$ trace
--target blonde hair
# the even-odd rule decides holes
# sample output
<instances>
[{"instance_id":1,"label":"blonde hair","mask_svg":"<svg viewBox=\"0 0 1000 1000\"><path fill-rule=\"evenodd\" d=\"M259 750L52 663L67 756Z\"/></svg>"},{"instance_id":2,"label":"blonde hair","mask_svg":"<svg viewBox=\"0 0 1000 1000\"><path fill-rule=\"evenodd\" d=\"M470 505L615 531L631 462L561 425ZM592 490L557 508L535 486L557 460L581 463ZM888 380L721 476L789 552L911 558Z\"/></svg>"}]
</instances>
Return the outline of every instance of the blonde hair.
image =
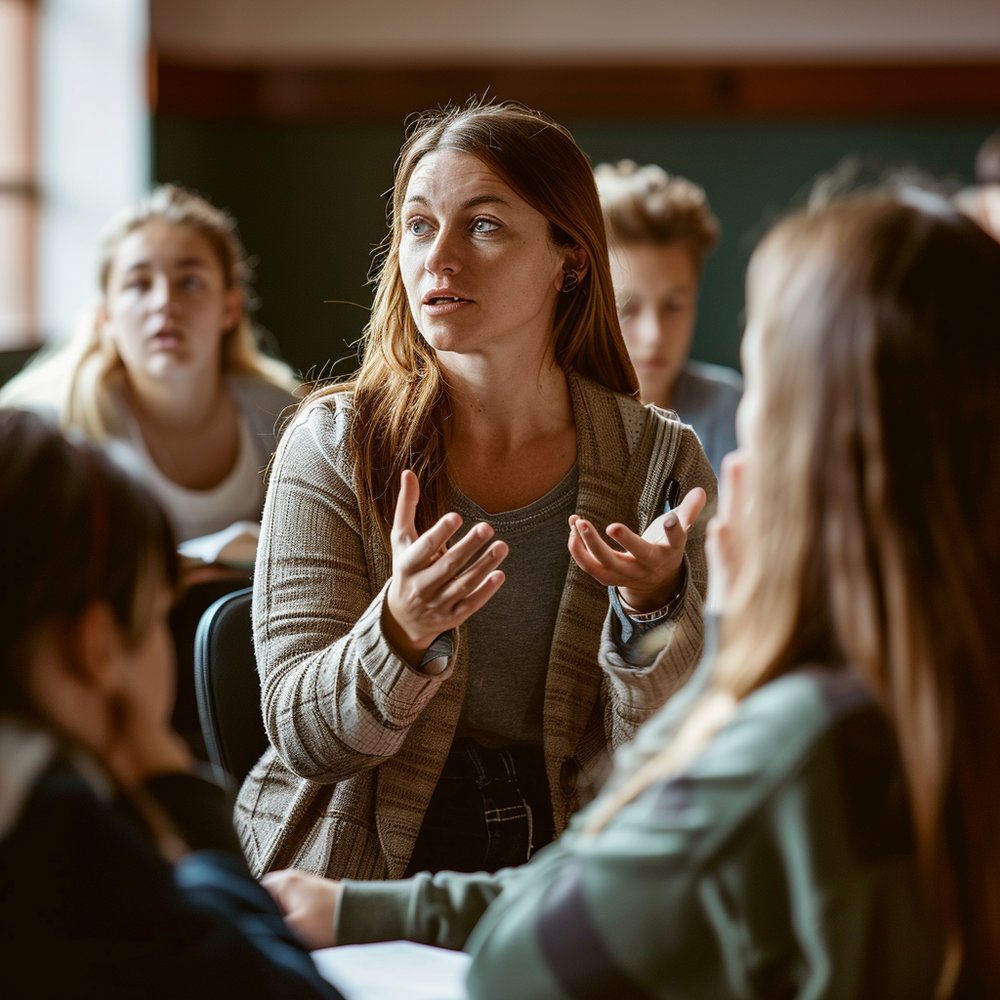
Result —
<instances>
[{"instance_id":1,"label":"blonde hair","mask_svg":"<svg viewBox=\"0 0 1000 1000\"><path fill-rule=\"evenodd\" d=\"M248 375L293 391L299 384L288 365L261 352L245 303L250 293L251 270L233 218L201 197L176 185L162 185L112 219L100 238L98 261L98 284L102 297L106 294L114 260L121 243L129 234L155 219L192 228L209 243L222 269L226 289L239 288L244 291L244 304L238 320L223 337L221 363L223 372ZM100 320L100 307L96 305L86 310L76 330L68 341L43 352L4 388L0 398L4 405L20 405L44 402L55 406L61 426L78 428L92 440L100 441L123 432L108 390L126 377L126 370L111 337Z\"/></svg>"},{"instance_id":2,"label":"blonde hair","mask_svg":"<svg viewBox=\"0 0 1000 1000\"><path fill-rule=\"evenodd\" d=\"M362 365L353 382L318 390L312 401L352 387L357 418L352 422L352 442L359 485L373 500L380 515L382 533L387 544L401 471L411 467L421 480L420 530L430 527L443 510L445 455L442 428L448 409L448 396L435 353L420 335L410 311L399 267L402 207L411 174L425 156L439 149L457 150L477 157L547 220L554 244L583 250L589 265L576 291L558 297L552 336L555 358L563 370L573 369L619 393L638 396L638 384L621 335L614 301L603 222L590 164L568 131L543 114L514 103L472 103L463 108L451 107L422 115L412 123L396 164L392 201L387 213L390 230L382 249L372 313L364 333Z\"/></svg>"},{"instance_id":3,"label":"blonde hair","mask_svg":"<svg viewBox=\"0 0 1000 1000\"><path fill-rule=\"evenodd\" d=\"M633 160L625 159L614 163L601 163L594 170L609 242L612 246L646 244L661 246L678 243L683 245L691 255L696 271L701 272L707 255L718 244L720 229L718 221L712 212L705 193L701 187L682 177L668 174L662 167L650 164L640 167Z\"/></svg>"},{"instance_id":4,"label":"blonde hair","mask_svg":"<svg viewBox=\"0 0 1000 1000\"><path fill-rule=\"evenodd\" d=\"M741 572L731 595L710 690L689 714L677 745L666 746L590 824L594 829L651 781L676 772L723 726L740 700L769 681L805 663L847 664L863 677L891 720L899 747L924 887L946 933L947 956L940 987L948 995L960 975L1000 994L1000 802L996 800L995 728L1000 715L1000 619L995 608L1000 578L1000 429L995 414L1000 392L1000 297L995 292L1000 246L938 199L920 194L921 205L886 196L851 199L783 222L764 241L752 258L747 287L751 323L759 324L764 372L750 491L754 501L741 534L747 539Z\"/></svg>"}]
</instances>

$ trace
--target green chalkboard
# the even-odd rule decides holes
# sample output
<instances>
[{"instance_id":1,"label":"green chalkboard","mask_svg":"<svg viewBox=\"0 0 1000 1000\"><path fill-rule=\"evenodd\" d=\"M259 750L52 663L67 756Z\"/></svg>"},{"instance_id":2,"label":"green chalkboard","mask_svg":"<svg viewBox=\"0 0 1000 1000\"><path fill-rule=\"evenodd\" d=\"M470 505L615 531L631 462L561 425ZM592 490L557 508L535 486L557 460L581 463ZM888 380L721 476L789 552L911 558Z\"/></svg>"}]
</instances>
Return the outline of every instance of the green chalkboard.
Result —
<instances>
[{"instance_id":1,"label":"green chalkboard","mask_svg":"<svg viewBox=\"0 0 1000 1000\"><path fill-rule=\"evenodd\" d=\"M275 339L285 357L305 374L351 371L354 346L364 324L371 293L366 283L372 254L385 233L385 200L404 125L358 125L224 124L160 117L154 123L154 179L182 183L200 191L237 216L244 240L257 262L258 319ZM722 226L723 242L707 262L693 354L701 359L737 366L745 267L752 247L771 221L802 198L814 178L852 154L870 164L913 164L957 184L969 180L976 148L998 125L995 120L958 122L777 123L565 122L594 162L629 157L641 163L654 162L703 184Z\"/></svg>"}]
</instances>

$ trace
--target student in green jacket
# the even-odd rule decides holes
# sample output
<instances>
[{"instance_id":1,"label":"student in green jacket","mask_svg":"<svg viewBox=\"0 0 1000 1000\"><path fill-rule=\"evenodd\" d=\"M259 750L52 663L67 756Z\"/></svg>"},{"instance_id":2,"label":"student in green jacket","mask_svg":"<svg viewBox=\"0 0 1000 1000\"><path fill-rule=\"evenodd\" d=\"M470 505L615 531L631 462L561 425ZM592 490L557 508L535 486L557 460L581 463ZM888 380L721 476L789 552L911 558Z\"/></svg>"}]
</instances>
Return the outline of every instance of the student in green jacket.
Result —
<instances>
[{"instance_id":1,"label":"student in green jacket","mask_svg":"<svg viewBox=\"0 0 1000 1000\"><path fill-rule=\"evenodd\" d=\"M718 651L692 682L618 754L616 775L559 840L527 865L491 876L439 873L396 883L326 882L287 872L265 879L290 921L313 946L401 938L466 949L474 956L467 986L471 997L1000 997L1000 806L997 799L996 732L1000 717L1000 619L996 604L1000 586L1000 336L1000 245L944 204L914 195L859 197L784 221L766 238L750 265L744 358L746 387L737 422L741 448L723 464L723 501L709 531L713 599L722 615Z\"/></svg>"}]
</instances>

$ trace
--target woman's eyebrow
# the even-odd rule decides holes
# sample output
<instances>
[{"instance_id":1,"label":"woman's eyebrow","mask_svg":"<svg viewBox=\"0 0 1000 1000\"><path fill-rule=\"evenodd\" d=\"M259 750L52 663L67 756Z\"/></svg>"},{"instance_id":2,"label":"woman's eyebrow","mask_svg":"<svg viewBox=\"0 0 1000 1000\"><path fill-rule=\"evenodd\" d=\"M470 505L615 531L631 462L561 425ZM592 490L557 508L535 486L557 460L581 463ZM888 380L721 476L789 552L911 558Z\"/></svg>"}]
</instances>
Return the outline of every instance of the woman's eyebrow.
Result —
<instances>
[{"instance_id":1,"label":"woman's eyebrow","mask_svg":"<svg viewBox=\"0 0 1000 1000\"><path fill-rule=\"evenodd\" d=\"M509 207L509 203L499 195L487 194L482 194L471 198L462 203L459 207L463 210L490 203L497 204ZM429 200L425 197L418 194L414 194L407 197L407 204L414 203L426 206L430 204Z\"/></svg>"}]
</instances>

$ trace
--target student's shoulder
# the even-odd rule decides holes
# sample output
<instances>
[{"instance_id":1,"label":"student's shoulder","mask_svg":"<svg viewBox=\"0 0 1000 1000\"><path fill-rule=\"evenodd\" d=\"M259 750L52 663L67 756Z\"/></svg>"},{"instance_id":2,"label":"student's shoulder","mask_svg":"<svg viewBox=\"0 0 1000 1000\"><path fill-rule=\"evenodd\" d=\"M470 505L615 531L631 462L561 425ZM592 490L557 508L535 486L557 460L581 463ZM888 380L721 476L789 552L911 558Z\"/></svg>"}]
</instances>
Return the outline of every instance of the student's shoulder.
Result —
<instances>
[{"instance_id":1,"label":"student's shoulder","mask_svg":"<svg viewBox=\"0 0 1000 1000\"><path fill-rule=\"evenodd\" d=\"M849 728L857 718L869 719L873 728L884 729L887 723L869 690L860 677L850 669L813 666L796 670L763 686L744 699L732 721L713 743L712 752L705 755L709 764L738 758L748 763L753 762L765 770L790 768L814 750L828 736L843 728Z\"/></svg>"},{"instance_id":2,"label":"student's shoulder","mask_svg":"<svg viewBox=\"0 0 1000 1000\"><path fill-rule=\"evenodd\" d=\"M710 400L718 406L724 401L738 403L744 388L742 375L736 370L720 365L689 360L681 371L675 391L675 395L690 398L695 404L700 401Z\"/></svg>"},{"instance_id":3,"label":"student's shoulder","mask_svg":"<svg viewBox=\"0 0 1000 1000\"><path fill-rule=\"evenodd\" d=\"M227 376L226 382L240 409L257 408L277 412L298 402L297 397L289 389L257 376L238 373Z\"/></svg>"}]
</instances>

